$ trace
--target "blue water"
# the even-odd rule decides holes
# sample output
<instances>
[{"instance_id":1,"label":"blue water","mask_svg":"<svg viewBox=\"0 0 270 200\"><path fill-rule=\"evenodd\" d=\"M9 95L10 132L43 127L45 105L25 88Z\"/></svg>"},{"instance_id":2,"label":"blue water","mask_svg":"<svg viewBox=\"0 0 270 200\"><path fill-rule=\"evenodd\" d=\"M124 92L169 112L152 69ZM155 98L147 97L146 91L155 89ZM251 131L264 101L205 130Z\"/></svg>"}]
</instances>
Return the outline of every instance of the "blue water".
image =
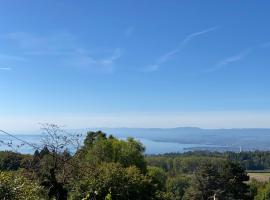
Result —
<instances>
[{"instance_id":1,"label":"blue water","mask_svg":"<svg viewBox=\"0 0 270 200\"><path fill-rule=\"evenodd\" d=\"M154 154L173 153L182 153L190 150L194 148L216 148L221 147L216 145L200 144L185 144L169 142L155 141L147 139L141 138L137 138L146 148L145 154Z\"/></svg>"},{"instance_id":2,"label":"blue water","mask_svg":"<svg viewBox=\"0 0 270 200\"><path fill-rule=\"evenodd\" d=\"M215 145L199 144L185 144L169 142L156 141L143 138L136 138L136 140L140 141L146 148L145 154L159 154L175 152L174 153L184 152L189 150L193 148L212 148L219 147ZM32 154L35 150L34 148L26 144L22 146L21 145L22 143L15 139L5 135L0 134L0 141L3 141L5 144L1 143L0 144L0 150L8 150L15 151L28 154ZM15 136L19 138L30 143L34 144L38 146L42 146L42 135L17 135ZM7 145L9 142L11 147Z\"/></svg>"}]
</instances>

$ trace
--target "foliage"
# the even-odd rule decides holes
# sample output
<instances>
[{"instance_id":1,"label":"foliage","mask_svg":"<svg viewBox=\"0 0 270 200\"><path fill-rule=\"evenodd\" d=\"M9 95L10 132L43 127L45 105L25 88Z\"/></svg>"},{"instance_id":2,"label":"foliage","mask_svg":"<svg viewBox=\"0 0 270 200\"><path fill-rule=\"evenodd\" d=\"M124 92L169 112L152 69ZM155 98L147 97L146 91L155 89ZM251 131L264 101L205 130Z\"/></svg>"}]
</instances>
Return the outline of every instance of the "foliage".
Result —
<instances>
[{"instance_id":1,"label":"foliage","mask_svg":"<svg viewBox=\"0 0 270 200\"><path fill-rule=\"evenodd\" d=\"M67 199L69 187L72 182L72 177L75 176L74 171L77 167L76 163L72 161L72 157L67 149L72 146L77 147L79 138L78 139L79 135L72 135L66 132L56 125L50 124L44 124L43 128L45 136L43 142L44 148L40 151L36 150L33 156L30 168L26 170L31 174L29 175L33 174L31 178L39 181L40 185L46 189L47 193L46 197L50 199L54 198L57 200L65 200Z\"/></svg>"},{"instance_id":2,"label":"foliage","mask_svg":"<svg viewBox=\"0 0 270 200\"><path fill-rule=\"evenodd\" d=\"M182 200L186 190L189 186L190 184L190 180L191 178L182 174L178 174L178 175L174 177L170 177L167 179L166 186L166 191L172 194L173 199L176 200Z\"/></svg>"},{"instance_id":3,"label":"foliage","mask_svg":"<svg viewBox=\"0 0 270 200\"><path fill-rule=\"evenodd\" d=\"M148 167L147 172L147 176L151 178L152 181L151 181L154 187L155 187L159 190L161 190L165 189L165 186L167 177L163 169L156 167Z\"/></svg>"},{"instance_id":4,"label":"foliage","mask_svg":"<svg viewBox=\"0 0 270 200\"><path fill-rule=\"evenodd\" d=\"M257 200L270 199L270 183L260 183L253 180L247 185L248 177L244 169L264 169L270 165L270 152L253 152L237 153L227 152L223 153L197 152L190 152L182 154L168 154L153 156L144 156L145 148L141 143L131 138L123 140L107 135L101 131L93 132L88 132L82 146L78 149L79 135L68 134L57 125L46 125L42 128L46 133L43 143L43 148L35 151L34 155L23 155L11 152L0 152L0 169L14 172L1 172L0 187L0 199L23 199L78 200L88 200L92 199L101 200L175 200L192 199L197 200L213 198L235 200L255 199ZM76 147L77 151L70 154L68 150L71 146ZM20 172L19 176L13 171Z\"/></svg>"},{"instance_id":5,"label":"foliage","mask_svg":"<svg viewBox=\"0 0 270 200\"><path fill-rule=\"evenodd\" d=\"M192 160L194 159L199 161L204 159L211 160L231 160L229 161L240 163L240 164L244 169L249 170L261 170L270 169L270 152L268 151L254 151L235 153L237 152L226 152L222 153L218 152L196 151L192 152L180 153L171 153L167 154L148 157L147 160L150 165L153 165L161 167L165 169L170 170L175 164L175 162L179 162L183 161L186 162L190 162L190 166L189 170L192 169Z\"/></svg>"},{"instance_id":6,"label":"foliage","mask_svg":"<svg viewBox=\"0 0 270 200\"><path fill-rule=\"evenodd\" d=\"M39 195L40 195L41 187L40 187L35 183L29 181L22 177L9 172L0 172L0 199L9 200L22 200L20 199L29 200L34 200L41 199Z\"/></svg>"},{"instance_id":7,"label":"foliage","mask_svg":"<svg viewBox=\"0 0 270 200\"><path fill-rule=\"evenodd\" d=\"M19 169L20 168L24 166L23 162L24 163L30 156L26 155L24 155L17 153L9 151L3 151L5 152L0 152L0 170L14 171Z\"/></svg>"},{"instance_id":8,"label":"foliage","mask_svg":"<svg viewBox=\"0 0 270 200\"><path fill-rule=\"evenodd\" d=\"M184 199L194 200L199 199L206 200L213 197L216 193L220 192L219 189L221 187L221 183L219 181L221 177L220 176L218 172L217 168L212 165L208 164L203 164L195 174L195 175L192 180L191 184L186 193Z\"/></svg>"},{"instance_id":9,"label":"foliage","mask_svg":"<svg viewBox=\"0 0 270 200\"><path fill-rule=\"evenodd\" d=\"M248 185L243 182L248 180L249 178L243 169L238 165L234 163L230 162L226 162L226 163L220 166L212 165L208 163L201 165L193 178L191 183L185 195L184 199L188 199L192 200L201 199L205 200L216 197L219 199L231 199L238 200L236 199L242 200L250 198L250 191Z\"/></svg>"},{"instance_id":10,"label":"foliage","mask_svg":"<svg viewBox=\"0 0 270 200\"><path fill-rule=\"evenodd\" d=\"M84 145L80 151L79 151L77 156L83 159L92 164L97 165L103 162L115 162L119 163L124 167L134 166L138 167L141 171L146 172L146 164L143 153L145 149L140 142L136 141L132 138L128 138L126 141L117 139L111 136L107 137L105 133L99 131L97 132L88 132L88 133L84 142Z\"/></svg>"},{"instance_id":11,"label":"foliage","mask_svg":"<svg viewBox=\"0 0 270 200\"><path fill-rule=\"evenodd\" d=\"M270 200L270 182L266 183L259 182L255 180L252 180L251 184L250 185L252 189L253 187L253 189L252 193L253 191L254 200Z\"/></svg>"},{"instance_id":12,"label":"foliage","mask_svg":"<svg viewBox=\"0 0 270 200\"><path fill-rule=\"evenodd\" d=\"M76 191L72 196L73 199L81 199L87 195L91 196L95 196L96 200L104 200L107 195L107 199L109 193L112 199L125 200L125 199L136 200L144 200L151 199L155 198L156 189L151 183L152 180L146 176L142 174L138 168L134 166L128 167L126 168L118 163L101 163L97 168L93 170L89 170L89 172L83 176L77 185Z\"/></svg>"}]
</instances>

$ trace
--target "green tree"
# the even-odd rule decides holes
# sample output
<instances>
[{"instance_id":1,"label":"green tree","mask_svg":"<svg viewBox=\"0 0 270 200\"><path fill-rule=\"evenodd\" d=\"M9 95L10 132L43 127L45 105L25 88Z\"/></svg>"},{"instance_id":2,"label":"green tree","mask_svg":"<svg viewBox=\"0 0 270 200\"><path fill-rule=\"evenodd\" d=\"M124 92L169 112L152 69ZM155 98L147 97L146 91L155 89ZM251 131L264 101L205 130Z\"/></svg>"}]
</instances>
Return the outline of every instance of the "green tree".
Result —
<instances>
[{"instance_id":1,"label":"green tree","mask_svg":"<svg viewBox=\"0 0 270 200\"><path fill-rule=\"evenodd\" d=\"M242 168L237 164L228 161L221 165L222 166L217 165L213 165L208 163L202 165L195 174L195 175L185 195L185 199L196 200L206 200L215 196L219 199L223 199L240 200L250 199L250 193L249 186L244 182L249 180L249 178L243 168Z\"/></svg>"},{"instance_id":2,"label":"green tree","mask_svg":"<svg viewBox=\"0 0 270 200\"><path fill-rule=\"evenodd\" d=\"M137 167L133 166L125 168L121 164L117 163L101 163L96 169L89 170L87 174L83 174L78 182L75 190L72 195L72 198L78 200L87 197L87 196L95 198L98 200L104 200L107 195L110 194L112 199L123 200L129 199L130 200L149 200L156 199L157 190L153 185L150 178L142 174L140 170Z\"/></svg>"},{"instance_id":3,"label":"green tree","mask_svg":"<svg viewBox=\"0 0 270 200\"><path fill-rule=\"evenodd\" d=\"M166 190L171 193L172 193L173 197L174 200L181 200L183 197L187 188L189 187L190 182L190 178L180 174L176 175L178 176L170 177L168 178L166 184Z\"/></svg>"},{"instance_id":4,"label":"green tree","mask_svg":"<svg viewBox=\"0 0 270 200\"><path fill-rule=\"evenodd\" d=\"M46 189L48 198L50 199L63 200L67 200L68 194L68 190L70 190L70 184L72 184L72 177L75 177L74 171L78 170L78 164L72 160L72 157L69 153L67 149L72 146L77 148L79 137L78 139L79 135L72 135L68 133L62 129L58 126L53 124L45 124L43 127L44 133L45 135L42 141L44 147L40 152L36 151L33 156L32 161L31 169L28 170L30 174L35 174L32 178L33 180L37 179L42 186Z\"/></svg>"},{"instance_id":5,"label":"green tree","mask_svg":"<svg viewBox=\"0 0 270 200\"><path fill-rule=\"evenodd\" d=\"M35 183L31 182L24 178L18 175L14 175L13 173L7 172L0 172L0 199L7 200L23 200L21 199L28 200L33 200L42 199L40 196L41 187L40 187Z\"/></svg>"},{"instance_id":6,"label":"green tree","mask_svg":"<svg viewBox=\"0 0 270 200\"><path fill-rule=\"evenodd\" d=\"M147 176L151 178L151 183L152 181L153 186L157 188L157 190L165 190L165 186L167 177L163 169L156 167L148 167L147 170Z\"/></svg>"},{"instance_id":7,"label":"green tree","mask_svg":"<svg viewBox=\"0 0 270 200\"><path fill-rule=\"evenodd\" d=\"M218 190L222 189L220 183L220 176L216 167L210 164L206 163L199 168L191 182L190 186L187 191L184 197L184 199L189 200L207 200L212 197L218 193L223 192Z\"/></svg>"},{"instance_id":8,"label":"green tree","mask_svg":"<svg viewBox=\"0 0 270 200\"><path fill-rule=\"evenodd\" d=\"M5 152L1 152L0 155L0 170L8 170L6 171L13 170L18 170L21 166L21 162L24 157L23 155L18 153L7 151Z\"/></svg>"},{"instance_id":9,"label":"green tree","mask_svg":"<svg viewBox=\"0 0 270 200\"><path fill-rule=\"evenodd\" d=\"M79 160L83 160L94 165L97 165L103 162L115 162L119 163L124 167L135 166L145 173L146 171L146 164L143 153L145 149L141 143L137 141L132 138L128 138L127 140L120 140L113 137L112 136L106 137L106 134L100 131L96 132L88 132L88 133L84 142L84 146L81 149L76 155Z\"/></svg>"},{"instance_id":10,"label":"green tree","mask_svg":"<svg viewBox=\"0 0 270 200\"><path fill-rule=\"evenodd\" d=\"M238 164L231 162L227 162L221 167L220 172L221 179L220 181L222 185L222 191L223 189L222 197L226 199L232 199L237 200L237 199L241 200L250 199L250 190L249 186L245 183L249 180L249 177L243 168Z\"/></svg>"},{"instance_id":11,"label":"green tree","mask_svg":"<svg viewBox=\"0 0 270 200\"><path fill-rule=\"evenodd\" d=\"M255 183L256 185L257 190L256 193L256 197L255 195L254 200L270 200L270 183L261 183L257 182Z\"/></svg>"}]
</instances>

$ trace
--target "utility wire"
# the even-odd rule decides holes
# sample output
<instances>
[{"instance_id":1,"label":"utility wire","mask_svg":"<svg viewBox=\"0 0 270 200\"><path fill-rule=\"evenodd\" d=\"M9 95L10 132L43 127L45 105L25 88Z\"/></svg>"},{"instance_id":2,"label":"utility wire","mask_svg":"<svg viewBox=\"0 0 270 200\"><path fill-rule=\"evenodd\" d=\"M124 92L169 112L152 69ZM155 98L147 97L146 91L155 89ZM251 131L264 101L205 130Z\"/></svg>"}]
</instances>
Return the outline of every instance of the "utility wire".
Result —
<instances>
[{"instance_id":1,"label":"utility wire","mask_svg":"<svg viewBox=\"0 0 270 200\"><path fill-rule=\"evenodd\" d=\"M37 150L41 150L42 148L39 147L34 144L33 144L18 137L12 134L0 129L0 133L1 132L21 142L24 144L25 144L32 147L33 148ZM70 159L66 160L64 160L61 156L60 158L64 163L69 165L73 167L74 169L78 169L78 166L73 165L73 163L68 162L69 160ZM51 153L50 150L48 155L52 156L53 158L57 159L56 155ZM82 171L87 174L89 172L85 170L85 166L84 168L81 168L80 171ZM92 170L94 169L89 166L86 167L90 169L91 170ZM94 200L97 198L93 197L95 198L90 198Z\"/></svg>"},{"instance_id":2,"label":"utility wire","mask_svg":"<svg viewBox=\"0 0 270 200\"><path fill-rule=\"evenodd\" d=\"M23 144L27 144L27 145L32 147L37 150L42 149L33 144L29 142L19 138L16 136L5 131L0 129L0 133L1 132L19 141L23 143Z\"/></svg>"},{"instance_id":3,"label":"utility wire","mask_svg":"<svg viewBox=\"0 0 270 200\"><path fill-rule=\"evenodd\" d=\"M36 145L22 139L12 134L0 129L0 133L1 132L21 142L24 144L25 144L35 149L36 150L42 150L42 148L37 146ZM65 163L68 164L76 169L77 168L79 167L74 165L71 163L67 161L69 160L64 160L64 159L60 157L61 160ZM59 157L56 157L56 155L51 153L50 151L49 154L47 155L49 155L56 159L59 159ZM85 172L87 173L86 170Z\"/></svg>"}]
</instances>

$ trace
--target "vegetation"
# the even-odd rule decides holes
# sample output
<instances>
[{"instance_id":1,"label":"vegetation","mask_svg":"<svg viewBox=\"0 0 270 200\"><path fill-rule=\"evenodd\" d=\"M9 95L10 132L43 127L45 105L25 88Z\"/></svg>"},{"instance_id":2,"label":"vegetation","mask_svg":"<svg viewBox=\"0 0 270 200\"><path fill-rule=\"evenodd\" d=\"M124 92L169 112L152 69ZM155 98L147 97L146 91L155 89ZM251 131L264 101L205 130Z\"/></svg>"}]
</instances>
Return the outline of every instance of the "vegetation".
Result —
<instances>
[{"instance_id":1,"label":"vegetation","mask_svg":"<svg viewBox=\"0 0 270 200\"><path fill-rule=\"evenodd\" d=\"M259 172L261 171L255 172L255 171L253 172L249 172L248 175L250 178L251 179L253 179L259 182L264 183L268 182L270 179L270 173L268 172Z\"/></svg>"},{"instance_id":2,"label":"vegetation","mask_svg":"<svg viewBox=\"0 0 270 200\"><path fill-rule=\"evenodd\" d=\"M14 199L75 200L88 200L92 199L101 200L194 200L215 199L233 200L270 199L270 184L268 180L262 181L255 179L253 171L250 180L246 170L267 170L270 164L270 152L250 152L236 153L228 152L224 153L192 152L181 154L172 154L144 156L145 149L141 143L131 138L124 140L120 140L112 136L108 136L102 132L88 132L82 146L78 147L78 136L68 135L56 125L47 125L44 129L47 136L44 140L42 148L38 148L33 155L24 155L12 152L0 152L0 199ZM72 145L76 146L77 152L68 153Z\"/></svg>"},{"instance_id":3,"label":"vegetation","mask_svg":"<svg viewBox=\"0 0 270 200\"><path fill-rule=\"evenodd\" d=\"M31 182L23 177L24 176L19 176L9 172L0 172L0 199L3 200L22 200L20 199L30 200L43 199L40 195L41 189L42 188L35 183Z\"/></svg>"}]
</instances>

